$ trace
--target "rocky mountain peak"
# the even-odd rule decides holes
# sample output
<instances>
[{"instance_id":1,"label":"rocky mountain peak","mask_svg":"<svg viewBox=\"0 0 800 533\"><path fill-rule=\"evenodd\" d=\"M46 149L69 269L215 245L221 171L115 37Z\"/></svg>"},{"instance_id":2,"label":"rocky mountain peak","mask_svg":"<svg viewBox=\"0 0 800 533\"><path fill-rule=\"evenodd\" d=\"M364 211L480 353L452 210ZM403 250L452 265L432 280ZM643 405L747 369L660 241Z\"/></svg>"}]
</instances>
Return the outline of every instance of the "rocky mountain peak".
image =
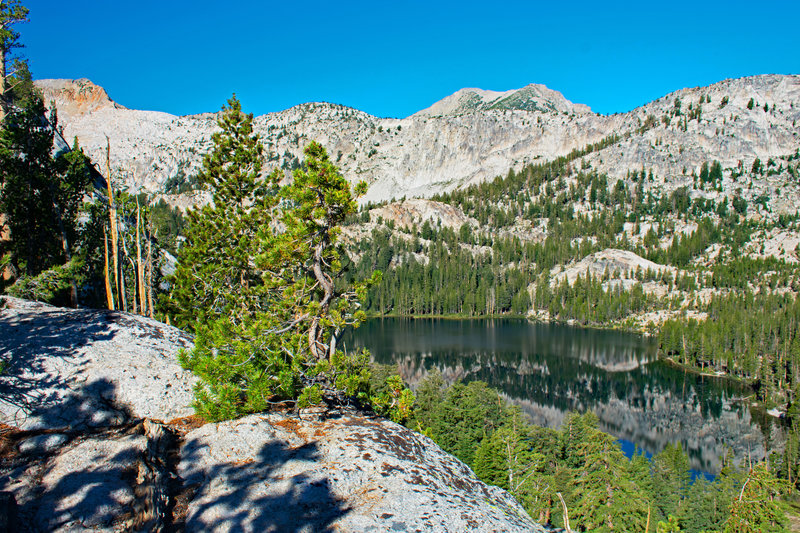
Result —
<instances>
[{"instance_id":1,"label":"rocky mountain peak","mask_svg":"<svg viewBox=\"0 0 800 533\"><path fill-rule=\"evenodd\" d=\"M501 91L494 91L475 88L464 88L437 102L428 108L418 112L411 116L426 117L467 114L481 111L504 110L518 110L538 112L573 113L591 113L591 109L586 105L574 104L565 98L560 92L552 90L541 84L530 84L520 89Z\"/></svg>"},{"instance_id":2,"label":"rocky mountain peak","mask_svg":"<svg viewBox=\"0 0 800 533\"><path fill-rule=\"evenodd\" d=\"M719 161L728 175L740 166L749 168L757 157L766 165L773 160L773 174L781 168L778 158L794 154L800 144L800 76L765 75L722 81L711 86L682 89L626 113L605 116L592 113L587 106L570 102L560 93L538 84L503 92L466 88L405 119L382 119L352 108L326 103L309 103L254 118L254 127L265 143L265 170L278 168L288 172L301 163L304 147L313 139L321 143L350 181L365 180L370 187L362 202L430 196L494 178L530 163L543 162L606 140L610 144L595 148L580 161L581 168L607 174L612 180L627 179L633 169L655 175L645 186L669 190L690 185L703 163ZM176 185L196 174L216 127L213 113L180 117L160 112L125 109L113 102L101 88L86 80L39 80L48 102L55 99L66 139L76 136L87 154L96 162L106 158L106 135L111 144L111 166L116 184L131 191L165 194L171 203L185 207L203 199L192 192L175 194ZM778 189L761 180L737 184L728 180L721 194L733 194L738 188L754 197L773 196L775 212L795 213L796 196L771 194Z\"/></svg>"},{"instance_id":3,"label":"rocky mountain peak","mask_svg":"<svg viewBox=\"0 0 800 533\"><path fill-rule=\"evenodd\" d=\"M35 84L43 93L45 103L49 104L52 100L58 102L58 113L63 118L72 119L103 108L124 109L126 108L113 101L108 95L104 88L95 84L87 78L75 79L49 79L37 80Z\"/></svg>"}]
</instances>

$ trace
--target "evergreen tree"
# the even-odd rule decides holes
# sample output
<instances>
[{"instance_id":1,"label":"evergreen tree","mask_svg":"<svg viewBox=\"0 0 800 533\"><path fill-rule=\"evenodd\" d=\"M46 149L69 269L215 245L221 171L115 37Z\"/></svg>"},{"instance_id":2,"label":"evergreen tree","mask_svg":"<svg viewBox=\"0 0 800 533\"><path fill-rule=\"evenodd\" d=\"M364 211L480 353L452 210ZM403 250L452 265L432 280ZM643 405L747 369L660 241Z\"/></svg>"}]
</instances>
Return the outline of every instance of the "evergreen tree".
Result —
<instances>
[{"instance_id":1,"label":"evergreen tree","mask_svg":"<svg viewBox=\"0 0 800 533\"><path fill-rule=\"evenodd\" d=\"M692 483L687 493L686 499L681 503L679 516L682 527L688 532L719 531L723 528L729 512L728 507L730 499L722 494L720 484L709 482L704 476L699 476Z\"/></svg>"},{"instance_id":2,"label":"evergreen tree","mask_svg":"<svg viewBox=\"0 0 800 533\"><path fill-rule=\"evenodd\" d=\"M242 112L240 103L234 96L222 110L217 122L220 130L212 135L213 149L203 158L203 167L196 180L202 188L212 193L212 202L187 213L185 243L179 248L177 269L171 280L171 292L166 307L176 326L193 331L219 317L229 317L233 323L240 323L264 305L261 292L263 286L261 274L254 264L254 255L259 227L268 227L273 220L272 211L277 202L276 190L278 175L274 173L262 182L258 181L262 163L262 146L258 135L253 133L252 116Z\"/></svg>"},{"instance_id":3,"label":"evergreen tree","mask_svg":"<svg viewBox=\"0 0 800 533\"><path fill-rule=\"evenodd\" d=\"M651 464L651 472L653 484L655 515L658 519L667 519L672 515L677 516L680 501L687 493L691 481L688 455L683 451L680 442L675 445L669 444L660 452L653 457Z\"/></svg>"},{"instance_id":4,"label":"evergreen tree","mask_svg":"<svg viewBox=\"0 0 800 533\"><path fill-rule=\"evenodd\" d=\"M573 525L584 531L598 531L602 532L643 530L646 523L647 513L647 501L640 488L636 486L628 474L628 462L615 439L596 429L597 417L589 411L585 416L569 417L564 427L566 442L565 453L574 467L571 487L573 504L570 510L570 519Z\"/></svg>"},{"instance_id":5,"label":"evergreen tree","mask_svg":"<svg viewBox=\"0 0 800 533\"><path fill-rule=\"evenodd\" d=\"M27 66L21 60L17 60L12 68L8 68L12 57L12 50L21 46L19 42L19 34L13 29L13 25L27 20L28 10L19 0L4 0L0 5L0 123L4 121L11 102L10 91L18 81L19 75L14 71L27 70Z\"/></svg>"},{"instance_id":6,"label":"evergreen tree","mask_svg":"<svg viewBox=\"0 0 800 533\"><path fill-rule=\"evenodd\" d=\"M355 300L367 290L362 282L345 291L336 285L343 272L337 249L338 226L357 209L349 186L318 143L308 145L304 165L295 171L293 183L279 188L277 171L260 182L261 144L252 129L252 115L245 115L234 96L223 109L212 151L206 156L198 182L213 192L212 204L189 213L186 242L179 252L179 265L174 276L170 303L178 324L196 331L195 349L180 356L183 364L201 377L195 391L197 411L207 419L218 420L267 409L273 402L296 399L301 406L348 396L369 400L368 355L362 354L346 355L336 347L336 337L346 325L357 325L364 317ZM401 419L408 416L412 396L392 382L385 411Z\"/></svg>"},{"instance_id":7,"label":"evergreen tree","mask_svg":"<svg viewBox=\"0 0 800 533\"><path fill-rule=\"evenodd\" d=\"M347 217L357 211L356 197L366 193L366 182L359 182L352 193L349 184L329 159L327 152L319 143L312 142L305 149L306 158L303 167L295 170L292 183L281 190L281 197L285 203L282 219L285 231L281 233L262 232L266 251L260 258L263 268L270 271L276 265L293 264L300 268L290 295L303 301L300 317L307 315L306 326L309 354L316 360L335 357L337 337L346 326L360 322L365 316L363 311L357 310L356 297L364 298L366 285L357 284L348 291L336 286L336 278L342 275L342 264L337 244L340 228ZM370 283L380 280L380 273L374 273Z\"/></svg>"},{"instance_id":8,"label":"evergreen tree","mask_svg":"<svg viewBox=\"0 0 800 533\"><path fill-rule=\"evenodd\" d=\"M770 470L766 460L750 468L738 493L731 504L729 517L725 525L724 533L775 532L784 531L786 520L779 497L789 492L789 485L787 481L779 479Z\"/></svg>"},{"instance_id":9,"label":"evergreen tree","mask_svg":"<svg viewBox=\"0 0 800 533\"><path fill-rule=\"evenodd\" d=\"M54 111L46 120L46 110L39 94L32 90L20 107L15 106L6 117L0 137L0 213L4 213L4 230L9 237L0 243L0 257L13 278L19 277L15 287L18 296L77 304L77 287L75 281L82 268L81 257L75 255L75 245L80 233L79 217L85 195L91 182L88 159L76 144L73 150L63 150L54 154L54 131L57 121Z\"/></svg>"}]
</instances>

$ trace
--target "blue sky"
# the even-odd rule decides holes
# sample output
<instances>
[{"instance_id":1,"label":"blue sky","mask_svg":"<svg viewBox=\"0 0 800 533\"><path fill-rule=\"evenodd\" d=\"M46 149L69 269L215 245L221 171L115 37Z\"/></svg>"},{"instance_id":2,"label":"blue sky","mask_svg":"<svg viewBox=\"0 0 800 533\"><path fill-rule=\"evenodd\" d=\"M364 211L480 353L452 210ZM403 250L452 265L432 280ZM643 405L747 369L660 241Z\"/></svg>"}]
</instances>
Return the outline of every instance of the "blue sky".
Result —
<instances>
[{"instance_id":1,"label":"blue sky","mask_svg":"<svg viewBox=\"0 0 800 533\"><path fill-rule=\"evenodd\" d=\"M236 91L246 110L260 115L310 101L325 101L348 105L382 117L406 117L465 86L504 91L539 82L602 114L627 111L679 88L711 84L722 79L765 73L800 74L800 0L628 2L573 2L435 1L360 2L307 0L303 2L179 0L22 0L30 10L30 22L18 27L35 78L88 78L106 88L112 98L127 107L183 114L215 111Z\"/></svg>"}]
</instances>

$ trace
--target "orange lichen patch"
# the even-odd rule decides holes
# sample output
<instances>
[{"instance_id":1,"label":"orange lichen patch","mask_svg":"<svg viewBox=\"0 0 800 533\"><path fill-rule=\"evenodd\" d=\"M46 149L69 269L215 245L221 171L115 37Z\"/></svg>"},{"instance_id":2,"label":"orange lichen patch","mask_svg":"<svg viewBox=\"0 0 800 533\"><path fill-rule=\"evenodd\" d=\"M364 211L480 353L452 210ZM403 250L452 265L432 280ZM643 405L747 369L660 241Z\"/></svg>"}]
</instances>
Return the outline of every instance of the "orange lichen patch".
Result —
<instances>
[{"instance_id":1,"label":"orange lichen patch","mask_svg":"<svg viewBox=\"0 0 800 533\"><path fill-rule=\"evenodd\" d=\"M316 437L321 437L325 436L325 432L320 428L319 428L315 430L314 435Z\"/></svg>"},{"instance_id":2,"label":"orange lichen patch","mask_svg":"<svg viewBox=\"0 0 800 533\"><path fill-rule=\"evenodd\" d=\"M184 434L188 433L188 432L203 426L209 422L196 415L189 415L191 416L177 418L170 421L167 424L170 428L179 433Z\"/></svg>"},{"instance_id":3,"label":"orange lichen patch","mask_svg":"<svg viewBox=\"0 0 800 533\"><path fill-rule=\"evenodd\" d=\"M252 457L241 460L237 461L236 461L232 464L235 466L243 466L249 464L256 462L255 461Z\"/></svg>"},{"instance_id":4,"label":"orange lichen patch","mask_svg":"<svg viewBox=\"0 0 800 533\"><path fill-rule=\"evenodd\" d=\"M273 422L274 425L288 430L296 433L299 427L299 423L295 420L291 419L285 419L279 420Z\"/></svg>"},{"instance_id":5,"label":"orange lichen patch","mask_svg":"<svg viewBox=\"0 0 800 533\"><path fill-rule=\"evenodd\" d=\"M306 434L301 428L301 424L297 420L291 419L285 419L273 422L274 425L280 427L297 435L302 439L306 439Z\"/></svg>"}]
</instances>

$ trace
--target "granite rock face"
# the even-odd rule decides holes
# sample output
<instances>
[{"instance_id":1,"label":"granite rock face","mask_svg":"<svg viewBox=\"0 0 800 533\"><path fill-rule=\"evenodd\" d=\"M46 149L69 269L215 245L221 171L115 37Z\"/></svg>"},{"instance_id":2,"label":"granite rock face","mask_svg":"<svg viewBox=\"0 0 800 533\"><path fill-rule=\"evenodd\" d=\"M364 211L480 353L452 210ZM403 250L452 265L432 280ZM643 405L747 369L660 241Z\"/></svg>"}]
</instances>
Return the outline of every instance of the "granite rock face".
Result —
<instances>
[{"instance_id":1,"label":"granite rock face","mask_svg":"<svg viewBox=\"0 0 800 533\"><path fill-rule=\"evenodd\" d=\"M507 492L480 482L468 467L442 450L429 439L387 420L347 413L322 421L308 421L276 415L250 416L236 421L207 425L186 434L178 473L195 492L188 509L186 531L391 531L543 531Z\"/></svg>"},{"instance_id":2,"label":"granite rock face","mask_svg":"<svg viewBox=\"0 0 800 533\"><path fill-rule=\"evenodd\" d=\"M4 296L0 311L0 355L7 365L0 377L0 423L25 430L72 429L115 426L136 418L150 418L167 421L192 414L192 388L195 378L177 363L176 354L180 349L192 347L192 340L180 331L148 318L121 312L63 309Z\"/></svg>"},{"instance_id":3,"label":"granite rock face","mask_svg":"<svg viewBox=\"0 0 800 533\"><path fill-rule=\"evenodd\" d=\"M294 167L303 157L302 150L312 139L320 142L350 181L365 180L369 186L364 202L427 196L494 178L530 163L544 162L617 135L619 141L585 156L575 165L608 174L612 180L627 179L630 170L652 171L656 178L645 186L670 190L692 185L691 174L699 171L703 162L720 161L727 174L741 164L748 168L757 156L762 161L793 154L800 146L796 123L800 117L800 76L766 75L720 81L710 86L682 89L625 113L604 116L593 113L587 106L570 102L559 93L539 84L504 92L464 89L405 119L376 117L355 109L328 103L309 103L254 118L254 128L265 144L266 170ZM65 110L61 120L67 140L77 136L81 145L95 162L106 161L106 134L110 139L112 168L116 179L133 192L170 193L177 181L197 173L203 154L211 148L211 135L216 129L214 113L178 117L160 112L125 109L111 100L102 88L84 80L37 80L47 102L55 101L59 110ZM738 188L754 197L787 187L784 173L749 182L725 179L720 192L699 192L705 195L733 195ZM208 200L203 194L191 193L166 196L170 203L183 207ZM793 213L800 204L792 195L777 195L772 206L775 211Z\"/></svg>"},{"instance_id":4,"label":"granite rock face","mask_svg":"<svg viewBox=\"0 0 800 533\"><path fill-rule=\"evenodd\" d=\"M142 435L101 434L77 438L48 456L37 456L25 461L5 461L0 471L0 489L13 493L19 509L18 531L121 531L132 524L136 502L136 475L138 466L148 440Z\"/></svg>"}]
</instances>

